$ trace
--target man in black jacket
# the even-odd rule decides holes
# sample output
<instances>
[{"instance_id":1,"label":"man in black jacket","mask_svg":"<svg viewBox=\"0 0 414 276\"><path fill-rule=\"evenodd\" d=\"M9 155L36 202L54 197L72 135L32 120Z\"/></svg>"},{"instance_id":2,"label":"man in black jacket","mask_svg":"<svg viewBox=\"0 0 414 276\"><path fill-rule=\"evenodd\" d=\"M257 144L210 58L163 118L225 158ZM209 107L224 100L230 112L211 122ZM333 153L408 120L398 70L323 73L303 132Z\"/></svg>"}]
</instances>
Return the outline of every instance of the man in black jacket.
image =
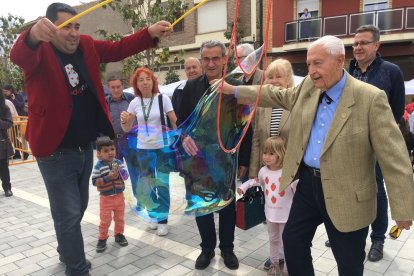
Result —
<instances>
[{"instance_id":1,"label":"man in black jacket","mask_svg":"<svg viewBox=\"0 0 414 276\"><path fill-rule=\"evenodd\" d=\"M210 93L210 81L221 78L226 48L223 43L215 40L203 42L201 46L201 62L204 74L196 79L188 81L183 90L180 108L177 112L178 124L180 124L186 120L193 111L205 93ZM235 214L235 204L234 200L229 205L219 211L219 238L220 242L219 247L226 266L230 269L236 269L240 266L237 258L233 251L234 246ZM213 213L205 215L197 216L196 220L202 241L200 244L202 251L195 263L195 269L205 269L210 263L215 254L215 249L217 241ZM237 132L234 128L240 120L240 114L237 110L237 102L224 94L222 104L233 109L222 112L221 119L223 123L221 127L222 132L221 136L226 147L230 148L234 146L234 140L227 137L237 137L233 134ZM197 159L198 148L196 144L202 148L202 144L207 147L212 145L209 141L202 141L196 137L185 136L183 139L183 146L185 150L192 158ZM248 146L241 146L239 153L239 166L247 166L250 158L251 142L251 131L246 136L244 144ZM197 172L184 172L187 187L196 184L194 180ZM229 185L234 195L235 183L235 178L231 178ZM232 127L225 129L223 128L224 122L232 122ZM231 81L236 84L240 84L237 80ZM204 136L204 140L209 140L209 137ZM217 112L211 108L210 112ZM216 137L210 139L215 142Z\"/></svg>"}]
</instances>

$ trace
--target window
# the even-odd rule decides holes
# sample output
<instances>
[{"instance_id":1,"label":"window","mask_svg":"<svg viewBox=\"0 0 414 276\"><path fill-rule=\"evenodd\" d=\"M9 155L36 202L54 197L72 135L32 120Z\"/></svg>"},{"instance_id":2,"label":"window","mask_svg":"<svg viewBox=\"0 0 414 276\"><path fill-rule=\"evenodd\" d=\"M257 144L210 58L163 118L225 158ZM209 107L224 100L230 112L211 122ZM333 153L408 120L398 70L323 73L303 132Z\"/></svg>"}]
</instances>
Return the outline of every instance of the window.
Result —
<instances>
[{"instance_id":1,"label":"window","mask_svg":"<svg viewBox=\"0 0 414 276\"><path fill-rule=\"evenodd\" d=\"M181 20L175 26L174 24L173 31L176 32L183 32L184 30L184 23L185 19L183 19ZM180 18L185 11L176 11L174 15L174 20ZM168 9L169 4L167 1L165 2L160 3L160 7L164 9Z\"/></svg>"},{"instance_id":2,"label":"window","mask_svg":"<svg viewBox=\"0 0 414 276\"><path fill-rule=\"evenodd\" d=\"M388 0L364 0L363 5L363 10L364 12L380 10L389 8L389 5Z\"/></svg>"},{"instance_id":3,"label":"window","mask_svg":"<svg viewBox=\"0 0 414 276\"><path fill-rule=\"evenodd\" d=\"M312 18L318 17L319 15L319 0L297 0L297 19L299 19L301 15L302 15L305 8L307 8Z\"/></svg>"},{"instance_id":4,"label":"window","mask_svg":"<svg viewBox=\"0 0 414 276\"><path fill-rule=\"evenodd\" d=\"M183 32L184 30L184 20L186 19L184 19L182 20L175 25L174 24L173 31L176 32ZM177 19L183 14L179 14L175 17Z\"/></svg>"},{"instance_id":5,"label":"window","mask_svg":"<svg viewBox=\"0 0 414 276\"><path fill-rule=\"evenodd\" d=\"M200 34L226 30L227 26L227 13L226 0L218 0L214 1L211 1L197 9L198 13L197 33Z\"/></svg>"}]
</instances>

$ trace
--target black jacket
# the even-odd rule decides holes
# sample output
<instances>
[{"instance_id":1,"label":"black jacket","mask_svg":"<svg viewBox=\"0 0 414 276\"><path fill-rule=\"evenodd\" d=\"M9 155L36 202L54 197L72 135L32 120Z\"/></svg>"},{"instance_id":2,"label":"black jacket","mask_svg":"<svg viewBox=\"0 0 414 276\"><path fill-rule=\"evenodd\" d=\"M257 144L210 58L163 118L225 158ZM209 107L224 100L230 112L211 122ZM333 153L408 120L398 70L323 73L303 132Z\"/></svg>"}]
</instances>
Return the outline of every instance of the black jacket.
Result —
<instances>
[{"instance_id":1,"label":"black jacket","mask_svg":"<svg viewBox=\"0 0 414 276\"><path fill-rule=\"evenodd\" d=\"M405 103L405 88L403 76L402 72L397 65L387 61L383 60L379 54L377 54L376 58L368 68L367 71L368 80L367 83L373 85L382 90L384 90L387 95L389 103L396 121L398 122L402 117L404 113ZM355 76L355 71L359 69L357 62L354 58L350 63L349 72L351 75Z\"/></svg>"}]
</instances>

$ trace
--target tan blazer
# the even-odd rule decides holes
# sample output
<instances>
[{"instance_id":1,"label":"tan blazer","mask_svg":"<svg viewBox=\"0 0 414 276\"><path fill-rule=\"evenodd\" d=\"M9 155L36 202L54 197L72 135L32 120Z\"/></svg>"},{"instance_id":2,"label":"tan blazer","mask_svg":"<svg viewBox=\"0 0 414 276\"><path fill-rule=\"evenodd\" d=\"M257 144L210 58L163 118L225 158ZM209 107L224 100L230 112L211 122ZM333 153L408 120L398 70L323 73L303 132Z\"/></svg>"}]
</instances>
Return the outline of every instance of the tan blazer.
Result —
<instances>
[{"instance_id":1,"label":"tan blazer","mask_svg":"<svg viewBox=\"0 0 414 276\"><path fill-rule=\"evenodd\" d=\"M342 95L327 135L320 157L321 177L327 212L335 227L342 232L354 231L368 226L376 218L376 196L375 163L377 158L384 177L389 198L389 202L393 220L414 220L414 192L413 173L407 150L401 133L394 119L385 93L373 86L355 79L347 73L347 79ZM306 149L317 108L320 90L315 88L311 79L307 76L300 85L294 88L282 89L269 85L263 86L259 105L265 107L278 106L291 111L291 125L287 150L282 176L282 189L286 188L290 184L297 174ZM256 98L258 87L250 86L243 86L238 89L238 99L241 104L244 98L251 102Z\"/></svg>"},{"instance_id":2,"label":"tan blazer","mask_svg":"<svg viewBox=\"0 0 414 276\"><path fill-rule=\"evenodd\" d=\"M272 108L266 108L258 107L256 111L253 123L253 133L251 153L249 171L249 178L258 177L258 172L263 165L262 158L263 150L263 146L265 141L270 135L270 124L271 120ZM287 139L289 134L290 124L290 111L284 109L281 119L279 127L279 135Z\"/></svg>"}]
</instances>

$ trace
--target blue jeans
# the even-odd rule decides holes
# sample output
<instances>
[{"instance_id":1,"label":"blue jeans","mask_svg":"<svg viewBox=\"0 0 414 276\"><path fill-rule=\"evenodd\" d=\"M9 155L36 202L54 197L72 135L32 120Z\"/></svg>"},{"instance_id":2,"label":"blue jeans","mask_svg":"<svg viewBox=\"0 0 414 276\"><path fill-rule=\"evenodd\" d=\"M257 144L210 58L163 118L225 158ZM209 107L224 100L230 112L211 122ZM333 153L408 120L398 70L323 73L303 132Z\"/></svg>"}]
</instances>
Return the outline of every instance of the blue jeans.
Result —
<instances>
[{"instance_id":1,"label":"blue jeans","mask_svg":"<svg viewBox=\"0 0 414 276\"><path fill-rule=\"evenodd\" d=\"M377 193L377 215L375 221L371 225L372 232L370 236L372 241L379 241L384 243L385 239L385 234L387 230L388 226L388 202L382 172L377 161L376 166L376 171Z\"/></svg>"},{"instance_id":2,"label":"blue jeans","mask_svg":"<svg viewBox=\"0 0 414 276\"><path fill-rule=\"evenodd\" d=\"M54 224L59 250L65 261L66 267L66 275L87 275L89 271L85 256L83 239L81 229L81 221L88 204L89 190L89 180L93 165L93 151L91 146L85 150L73 149L59 149L50 156L37 158L38 165L46 187L49 199L51 212Z\"/></svg>"}]
</instances>

